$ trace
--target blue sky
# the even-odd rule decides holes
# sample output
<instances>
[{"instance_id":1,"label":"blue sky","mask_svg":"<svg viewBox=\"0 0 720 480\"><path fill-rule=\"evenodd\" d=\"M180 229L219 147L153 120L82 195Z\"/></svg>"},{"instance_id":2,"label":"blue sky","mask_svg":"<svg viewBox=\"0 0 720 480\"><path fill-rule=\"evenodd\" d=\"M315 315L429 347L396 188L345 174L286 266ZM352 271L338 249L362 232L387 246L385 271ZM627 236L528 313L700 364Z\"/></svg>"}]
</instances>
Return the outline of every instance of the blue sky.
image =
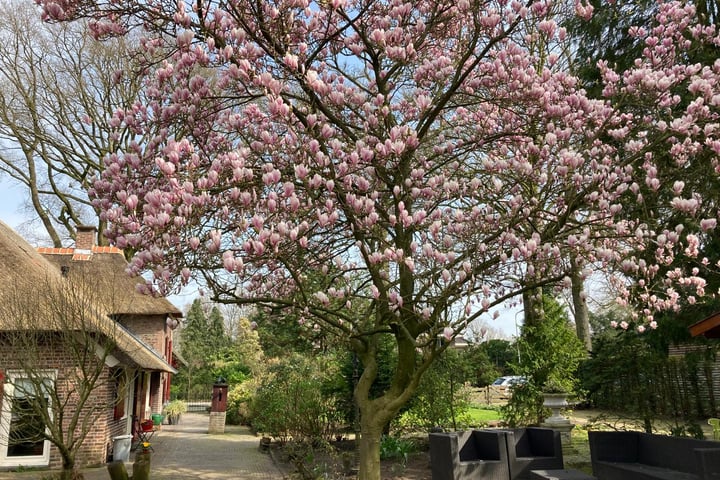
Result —
<instances>
[{"instance_id":1,"label":"blue sky","mask_svg":"<svg viewBox=\"0 0 720 480\"><path fill-rule=\"evenodd\" d=\"M23 200L24 193L17 188L15 188L7 182L0 175L0 219L5 223L14 229L18 227L18 225L22 223L23 219L22 215L18 212Z\"/></svg>"}]
</instances>

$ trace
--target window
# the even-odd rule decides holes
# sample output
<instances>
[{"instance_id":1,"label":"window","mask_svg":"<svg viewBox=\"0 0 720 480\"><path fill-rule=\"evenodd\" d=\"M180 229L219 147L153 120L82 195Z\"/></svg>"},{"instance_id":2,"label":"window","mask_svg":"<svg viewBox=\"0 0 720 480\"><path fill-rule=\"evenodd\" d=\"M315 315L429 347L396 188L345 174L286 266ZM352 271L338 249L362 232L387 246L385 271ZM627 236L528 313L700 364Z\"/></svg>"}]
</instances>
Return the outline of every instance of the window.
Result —
<instances>
[{"instance_id":1,"label":"window","mask_svg":"<svg viewBox=\"0 0 720 480\"><path fill-rule=\"evenodd\" d=\"M114 420L120 420L127 417L129 393L129 385L127 373L124 369L117 369L112 373L112 377L114 384L114 414L113 416Z\"/></svg>"},{"instance_id":2,"label":"window","mask_svg":"<svg viewBox=\"0 0 720 480\"><path fill-rule=\"evenodd\" d=\"M21 373L8 372L8 381L5 386L5 395L0 414L0 465L10 466L25 465L32 466L36 465L43 466L49 464L49 454L50 442L45 438L46 428L46 422L52 419L51 403L52 399L51 393L55 385L56 372L52 371L43 372L39 371L28 375Z\"/></svg>"}]
</instances>

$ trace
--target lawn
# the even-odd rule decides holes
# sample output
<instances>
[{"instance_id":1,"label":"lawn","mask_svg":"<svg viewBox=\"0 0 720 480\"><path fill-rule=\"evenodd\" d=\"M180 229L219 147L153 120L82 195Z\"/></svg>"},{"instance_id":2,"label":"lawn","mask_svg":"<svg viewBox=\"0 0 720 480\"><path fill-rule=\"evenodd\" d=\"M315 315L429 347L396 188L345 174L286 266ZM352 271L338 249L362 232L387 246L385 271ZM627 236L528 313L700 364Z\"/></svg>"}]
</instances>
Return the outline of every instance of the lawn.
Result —
<instances>
[{"instance_id":1,"label":"lawn","mask_svg":"<svg viewBox=\"0 0 720 480\"><path fill-rule=\"evenodd\" d=\"M485 423L496 421L499 421L501 418L499 410L495 409L491 409L475 406L471 406L467 413L470 419L470 423L473 425L479 425Z\"/></svg>"}]
</instances>

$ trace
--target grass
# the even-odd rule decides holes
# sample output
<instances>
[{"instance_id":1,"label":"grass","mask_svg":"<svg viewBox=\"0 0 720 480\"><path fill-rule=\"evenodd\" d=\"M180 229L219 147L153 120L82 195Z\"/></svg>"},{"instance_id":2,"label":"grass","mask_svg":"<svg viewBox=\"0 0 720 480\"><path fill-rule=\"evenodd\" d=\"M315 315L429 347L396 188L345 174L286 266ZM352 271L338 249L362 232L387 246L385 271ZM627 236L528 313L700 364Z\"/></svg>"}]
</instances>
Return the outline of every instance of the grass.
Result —
<instances>
[{"instance_id":1,"label":"grass","mask_svg":"<svg viewBox=\"0 0 720 480\"><path fill-rule=\"evenodd\" d=\"M571 443L569 448L563 448L563 452L565 468L579 470L589 475L593 473L590 458L588 435L586 428L576 426L571 435Z\"/></svg>"},{"instance_id":2,"label":"grass","mask_svg":"<svg viewBox=\"0 0 720 480\"><path fill-rule=\"evenodd\" d=\"M501 419L500 413L497 409L492 409L484 408L476 406L471 406L467 413L472 424L476 425L493 421L497 421Z\"/></svg>"}]
</instances>

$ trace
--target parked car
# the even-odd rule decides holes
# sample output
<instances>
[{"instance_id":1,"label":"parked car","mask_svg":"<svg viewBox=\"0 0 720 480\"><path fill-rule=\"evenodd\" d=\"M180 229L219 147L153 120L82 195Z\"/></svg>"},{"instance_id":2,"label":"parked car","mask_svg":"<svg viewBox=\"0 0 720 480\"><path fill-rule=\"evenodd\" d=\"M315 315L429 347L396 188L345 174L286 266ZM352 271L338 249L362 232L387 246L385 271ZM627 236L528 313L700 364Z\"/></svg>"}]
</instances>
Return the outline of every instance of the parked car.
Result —
<instances>
[{"instance_id":1,"label":"parked car","mask_svg":"<svg viewBox=\"0 0 720 480\"><path fill-rule=\"evenodd\" d=\"M518 384L526 383L527 379L522 376L504 376L496 379L492 384L493 386L508 387Z\"/></svg>"}]
</instances>

